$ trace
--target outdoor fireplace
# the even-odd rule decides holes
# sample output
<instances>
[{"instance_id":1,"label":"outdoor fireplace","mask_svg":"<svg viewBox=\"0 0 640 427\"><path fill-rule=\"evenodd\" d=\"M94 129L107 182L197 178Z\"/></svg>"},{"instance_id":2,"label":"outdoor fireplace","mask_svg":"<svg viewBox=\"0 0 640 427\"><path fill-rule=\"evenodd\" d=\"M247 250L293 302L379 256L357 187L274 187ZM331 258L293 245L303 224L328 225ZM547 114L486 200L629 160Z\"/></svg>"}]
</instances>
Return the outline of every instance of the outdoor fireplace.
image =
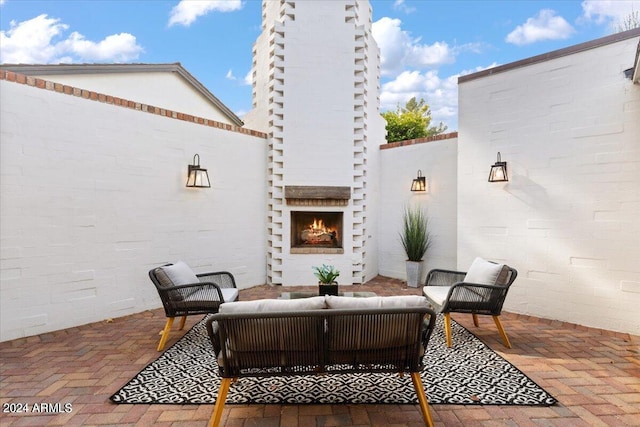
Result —
<instances>
[{"instance_id":1,"label":"outdoor fireplace","mask_svg":"<svg viewBox=\"0 0 640 427\"><path fill-rule=\"evenodd\" d=\"M292 253L320 253L337 249L342 250L343 216L343 212L325 212L291 211L291 247Z\"/></svg>"}]
</instances>

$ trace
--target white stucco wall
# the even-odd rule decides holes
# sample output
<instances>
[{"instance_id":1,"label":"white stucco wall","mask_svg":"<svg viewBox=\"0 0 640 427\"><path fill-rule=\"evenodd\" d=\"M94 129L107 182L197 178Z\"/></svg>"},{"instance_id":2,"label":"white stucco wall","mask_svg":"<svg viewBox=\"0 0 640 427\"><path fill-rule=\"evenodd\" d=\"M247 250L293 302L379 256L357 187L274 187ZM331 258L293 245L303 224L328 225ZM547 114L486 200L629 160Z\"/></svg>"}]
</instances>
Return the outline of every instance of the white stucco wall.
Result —
<instances>
[{"instance_id":1,"label":"white stucco wall","mask_svg":"<svg viewBox=\"0 0 640 427\"><path fill-rule=\"evenodd\" d=\"M616 331L640 334L640 153L640 87L624 77L623 71L632 66L639 37L461 83L459 87L458 242L458 267L465 270L476 255L507 263L518 269L519 275L506 301L505 310ZM508 164L509 183L487 183L488 172L499 150Z\"/></svg>"},{"instance_id":2,"label":"white stucco wall","mask_svg":"<svg viewBox=\"0 0 640 427\"><path fill-rule=\"evenodd\" d=\"M425 256L425 273L432 268L456 269L457 199L457 138L446 139L380 150L381 159L380 168L380 186L378 234L379 238L379 274L386 276L406 280L405 260L406 256L399 237L402 226L403 209L407 206L418 206L424 208L428 215L433 244ZM410 192L411 182L417 175L418 169L425 176L430 190L426 193Z\"/></svg>"},{"instance_id":3,"label":"white stucco wall","mask_svg":"<svg viewBox=\"0 0 640 427\"><path fill-rule=\"evenodd\" d=\"M152 267L181 259L191 265L196 272L226 270L232 272L241 288L265 283L265 175L266 140L236 132L230 132L1 80L0 143L1 202L0 209L1 250L0 255L0 340L7 340L120 316L161 306L157 293L147 274ZM208 169L212 184L210 189L185 189L187 168L195 153L199 153L202 166Z\"/></svg>"},{"instance_id":4,"label":"white stucco wall","mask_svg":"<svg viewBox=\"0 0 640 427\"><path fill-rule=\"evenodd\" d=\"M132 72L128 73L62 74L40 75L36 77L46 80L113 96L179 112L234 125L229 117L184 79L175 72Z\"/></svg>"}]
</instances>

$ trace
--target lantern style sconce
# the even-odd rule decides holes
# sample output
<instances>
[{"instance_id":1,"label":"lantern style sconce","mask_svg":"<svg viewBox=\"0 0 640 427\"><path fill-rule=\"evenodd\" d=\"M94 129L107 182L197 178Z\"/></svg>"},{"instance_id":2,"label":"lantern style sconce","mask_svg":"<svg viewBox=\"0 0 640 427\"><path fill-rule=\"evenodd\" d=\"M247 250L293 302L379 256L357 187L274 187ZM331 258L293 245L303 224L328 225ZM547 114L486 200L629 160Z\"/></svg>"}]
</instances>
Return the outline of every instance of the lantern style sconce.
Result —
<instances>
[{"instance_id":1,"label":"lantern style sconce","mask_svg":"<svg viewBox=\"0 0 640 427\"><path fill-rule=\"evenodd\" d=\"M200 159L198 154L194 154L193 164L188 165L188 177L186 187L203 188L210 188L210 182L208 174L207 169L200 167Z\"/></svg>"},{"instance_id":2,"label":"lantern style sconce","mask_svg":"<svg viewBox=\"0 0 640 427\"><path fill-rule=\"evenodd\" d=\"M423 192L427 191L426 180L426 178L422 176L422 174L421 170L418 170L418 174L416 178L412 180L411 191L418 192Z\"/></svg>"},{"instance_id":3,"label":"lantern style sconce","mask_svg":"<svg viewBox=\"0 0 640 427\"><path fill-rule=\"evenodd\" d=\"M491 168L488 180L490 182L501 182L508 181L507 170L507 162L501 162L501 155L499 151L497 154L497 159L496 163L491 166Z\"/></svg>"}]
</instances>

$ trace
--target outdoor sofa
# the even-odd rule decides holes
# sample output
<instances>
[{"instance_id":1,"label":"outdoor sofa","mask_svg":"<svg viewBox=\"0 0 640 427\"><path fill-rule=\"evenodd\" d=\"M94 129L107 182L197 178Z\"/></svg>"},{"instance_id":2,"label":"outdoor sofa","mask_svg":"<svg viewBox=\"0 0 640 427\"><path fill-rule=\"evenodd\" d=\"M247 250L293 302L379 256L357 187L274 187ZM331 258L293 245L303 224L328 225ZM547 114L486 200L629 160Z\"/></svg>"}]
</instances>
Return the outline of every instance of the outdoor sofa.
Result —
<instances>
[{"instance_id":1,"label":"outdoor sofa","mask_svg":"<svg viewBox=\"0 0 640 427\"><path fill-rule=\"evenodd\" d=\"M207 328L218 363L222 379L209 426L219 426L227 394L232 380L245 376L256 377L310 375L329 373L380 372L410 373L426 426L433 425L420 375L423 365L423 359L436 319L435 311L428 308L426 298L419 296L407 296L354 298L327 295L293 300L263 300L223 303L218 313L208 319Z\"/></svg>"}]
</instances>

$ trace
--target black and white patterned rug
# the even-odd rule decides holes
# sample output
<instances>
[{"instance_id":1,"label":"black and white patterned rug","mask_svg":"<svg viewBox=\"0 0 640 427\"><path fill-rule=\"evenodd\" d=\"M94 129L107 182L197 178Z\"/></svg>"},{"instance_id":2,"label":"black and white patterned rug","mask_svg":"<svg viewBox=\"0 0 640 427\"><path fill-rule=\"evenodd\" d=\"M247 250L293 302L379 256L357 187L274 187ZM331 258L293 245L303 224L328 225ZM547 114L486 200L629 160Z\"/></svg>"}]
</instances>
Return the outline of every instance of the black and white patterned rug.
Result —
<instances>
[{"instance_id":1,"label":"black and white patterned rug","mask_svg":"<svg viewBox=\"0 0 640 427\"><path fill-rule=\"evenodd\" d=\"M440 315L425 357L425 368L421 375L429 404L529 405L548 406L557 403L554 398L519 370L489 348L465 328L452 321L453 348L446 348L441 315ZM241 378L230 386L226 404L312 404L317 403L338 404L357 403L380 404L384 403L403 404L414 404L418 403L410 376L384 373L369 374L333 374L264 378ZM111 397L112 402L128 404L214 404L220 382L217 365L203 320L197 324L182 338L138 374Z\"/></svg>"}]
</instances>

